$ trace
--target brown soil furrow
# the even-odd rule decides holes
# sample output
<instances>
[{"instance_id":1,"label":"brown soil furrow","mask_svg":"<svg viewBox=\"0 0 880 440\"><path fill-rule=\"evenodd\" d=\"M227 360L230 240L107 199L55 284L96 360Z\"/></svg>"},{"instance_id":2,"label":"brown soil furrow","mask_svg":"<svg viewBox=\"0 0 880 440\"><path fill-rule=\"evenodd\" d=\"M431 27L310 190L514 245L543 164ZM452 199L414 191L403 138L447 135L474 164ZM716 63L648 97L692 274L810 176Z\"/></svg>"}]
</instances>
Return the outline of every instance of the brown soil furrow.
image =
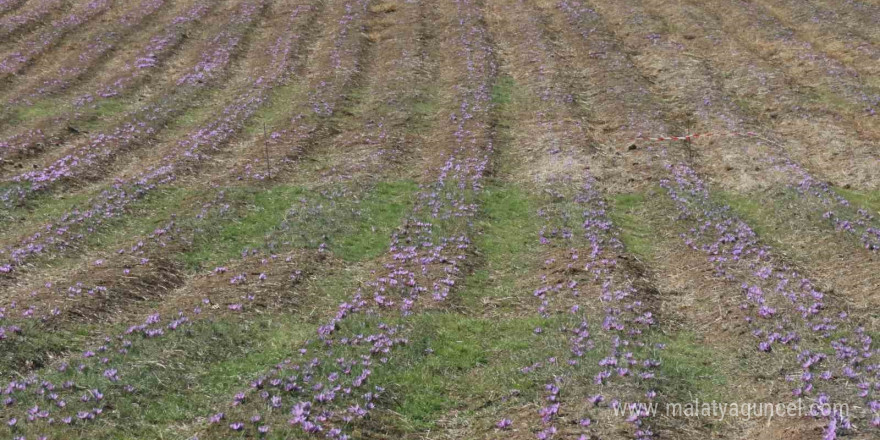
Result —
<instances>
[{"instance_id":1,"label":"brown soil furrow","mask_svg":"<svg viewBox=\"0 0 880 440\"><path fill-rule=\"evenodd\" d=\"M773 63L757 58L736 39L729 39L720 24L704 16L699 9L686 6L671 9L666 2L649 1L642 10L656 18L651 23L655 28L673 29L652 47L656 52L664 49L674 57L692 56L694 64L704 64L704 69L714 76L716 85L725 96L721 104L733 109L746 122L757 131L765 132L767 127L785 143L788 150L796 159L838 184L872 188L880 183L877 166L878 154L872 146L880 134L863 116L843 114L830 109L817 97ZM630 31L630 41L640 47L648 47L646 43L638 40L643 35ZM760 176L747 176L743 186L760 180ZM685 88L681 92L693 92L697 87ZM654 60L662 64L663 58L655 55ZM747 172L753 167L742 167ZM723 162L715 160L719 167Z\"/></svg>"},{"instance_id":2,"label":"brown soil furrow","mask_svg":"<svg viewBox=\"0 0 880 440\"><path fill-rule=\"evenodd\" d=\"M25 0L0 0L0 19L7 14L15 13L16 10L25 4Z\"/></svg>"},{"instance_id":3,"label":"brown soil furrow","mask_svg":"<svg viewBox=\"0 0 880 440\"><path fill-rule=\"evenodd\" d=\"M53 18L59 16L61 12L64 8L69 6L65 0L37 0L23 5L13 11L15 12L1 18L0 23L0 36L4 41L15 42L28 35L29 32Z\"/></svg>"},{"instance_id":4,"label":"brown soil furrow","mask_svg":"<svg viewBox=\"0 0 880 440\"><path fill-rule=\"evenodd\" d=\"M38 174L49 173L62 168L69 169L60 179L54 179L39 187L38 192L53 191L63 186L65 191L81 187L86 184L99 182L108 177L108 172L117 160L153 144L161 133L178 118L188 111L205 105L204 96L222 88L250 87L252 79L237 71L243 63L254 63L258 65L265 59L264 54L251 51L252 39L256 38L260 44L270 45L270 35L256 33L267 9L261 7L254 17L234 27L234 32L223 30L216 36L219 40L206 43L204 49L212 51L192 68L179 75L171 75L162 92L135 109L113 119L116 123L100 133L90 133L87 139L75 138L50 155L43 155L24 165L24 169L34 168ZM21 182L33 180L33 173L24 173L12 177L10 181ZM113 139L109 144L103 139ZM202 70L205 65L211 66L206 70ZM24 200L36 193L31 192ZM201 76L205 78L189 80Z\"/></svg>"},{"instance_id":5,"label":"brown soil furrow","mask_svg":"<svg viewBox=\"0 0 880 440\"><path fill-rule=\"evenodd\" d=\"M48 26L31 37L22 40L16 48L0 56L0 86L8 86L10 77L23 74L38 60L52 51L65 37L77 35L83 27L99 19L119 5L114 0L93 0L64 12L57 20L53 20Z\"/></svg>"},{"instance_id":6,"label":"brown soil furrow","mask_svg":"<svg viewBox=\"0 0 880 440\"><path fill-rule=\"evenodd\" d=\"M78 81L90 76L94 76L119 49L142 39L149 39L149 36L138 35L139 31L150 26L154 22L167 15L167 11L174 8L166 0L143 0L131 4L129 8L120 7L107 12L104 17L84 26L79 35L72 36L59 43L56 48L45 53L40 60L36 60L26 75L16 76L24 82L18 87L11 87L11 91L2 98L8 101L7 105L31 105L32 101L44 99L74 87Z\"/></svg>"},{"instance_id":7,"label":"brown soil furrow","mask_svg":"<svg viewBox=\"0 0 880 440\"><path fill-rule=\"evenodd\" d=\"M369 74L358 74L347 88L355 99L346 100L338 116L321 122L327 129L315 127L303 130L302 137L294 140L294 146L264 138L259 128L256 135L237 143L219 160L230 163L222 167L215 167L211 179L222 184L232 179L245 181L266 180L270 170L274 181L285 181L310 186L334 181L371 180L392 175L403 178L422 168L411 164L417 160L422 141L409 124L420 124L421 115L412 115L413 103L429 99L427 87L431 82L433 68L430 64L429 31L413 6L389 3L386 10L377 5L366 27L369 49L362 57L369 60ZM295 124L297 117L311 111L308 101L308 85L303 85L290 104L285 106L287 117L284 124L267 128L267 134L288 130L290 121ZM298 160L285 151L300 149ZM271 167L266 168L265 149L269 151ZM307 162L301 160L306 148L310 149Z\"/></svg>"},{"instance_id":8,"label":"brown soil furrow","mask_svg":"<svg viewBox=\"0 0 880 440\"><path fill-rule=\"evenodd\" d=\"M17 124L7 124L11 128L16 128L16 132L7 135L1 144L4 149L0 166L5 171L24 168L27 156L36 156L65 144L66 140L89 134L87 126L96 124L98 118L107 118L112 120L113 116L101 116L96 108L110 98L128 101L131 94L140 91L139 101L161 92L166 76L172 76L171 72L160 76L158 69L154 74L137 66L147 54L154 54L155 69L174 68L177 72L188 61L175 60L175 56L189 60L193 66L198 62L200 51L198 45L200 34L222 27L216 17L205 19L204 16L217 9L222 9L218 3L211 3L210 8L200 13L200 5L188 5L170 13L146 32L144 43L133 50L120 48L118 56L107 61L104 69L94 72L94 78L87 79L68 92L76 97L67 102L63 102L60 114L41 117L27 122L24 131ZM7 121L15 107L11 107L0 118ZM173 25L164 20L176 20L182 13L185 19ZM201 19L189 20L194 15L204 17ZM162 47L161 51L156 53L154 47ZM150 89L153 87L160 88L158 92ZM150 35L156 35L157 41Z\"/></svg>"},{"instance_id":9,"label":"brown soil furrow","mask_svg":"<svg viewBox=\"0 0 880 440\"><path fill-rule=\"evenodd\" d=\"M847 0L843 1L835 0L808 0L808 3L821 5L825 11L829 11L834 15L860 31L866 33L876 44L880 39L880 29L875 25L880 22L880 3L872 1L856 0Z\"/></svg>"},{"instance_id":10,"label":"brown soil furrow","mask_svg":"<svg viewBox=\"0 0 880 440\"><path fill-rule=\"evenodd\" d=\"M846 183L854 183L849 179L858 178L861 186L868 186L877 181L876 155L867 141L854 142L853 125L842 125L828 117L823 119L821 126L829 133L819 136L814 131L798 131L817 121L812 118L823 116L787 108L805 104L794 88L772 70L762 70L760 63L748 62L748 53L735 45L718 39L717 29L706 29L694 23L707 22L691 15L667 17L660 13L673 14L667 4L647 5L635 1L626 9L606 2L599 6L600 11L619 24L615 29L630 51L639 55L634 58L642 71L654 77L659 95L687 113L696 132L714 132L754 130L776 139L782 139L797 159L814 169L822 157L826 163L819 171L830 170L843 171L853 175L836 175ZM749 187L766 181L768 177L761 162L767 146L753 140L733 138L720 141L697 141L698 150L708 155L716 176L739 179L728 185L739 187ZM845 149L843 153L822 149L831 141ZM662 29L682 29L672 34L661 34ZM764 107L755 107L755 102L761 102ZM830 125L837 130L827 130Z\"/></svg>"},{"instance_id":11,"label":"brown soil furrow","mask_svg":"<svg viewBox=\"0 0 880 440\"><path fill-rule=\"evenodd\" d=\"M778 0L760 0L759 5L782 25L795 31L797 36L801 38L810 46L857 71L859 75L868 79L880 73L878 65L880 61L880 39L872 38L871 33L879 31L878 26L869 27L854 26L852 22L842 18L833 10L825 8L810 1Z\"/></svg>"},{"instance_id":12,"label":"brown soil furrow","mask_svg":"<svg viewBox=\"0 0 880 440\"><path fill-rule=\"evenodd\" d=\"M704 2L688 2L695 8L702 10L703 14L718 21L724 31L757 56L774 64L805 89L814 89L820 99L827 102L829 106L854 117L868 117L872 112L876 113L880 100L880 84L875 84L870 76L861 76L858 71L842 64L832 57L802 40L798 32L786 26L755 3L738 2L724 2L711 0Z\"/></svg>"},{"instance_id":13,"label":"brown soil furrow","mask_svg":"<svg viewBox=\"0 0 880 440\"><path fill-rule=\"evenodd\" d=\"M653 81L640 70L622 42L617 40L599 16L571 2L547 2L539 3L539 10L545 18L546 33L558 36L554 44L557 59L569 67L562 73L573 87L575 103L582 108L585 130L595 141L589 159L590 172L598 179L609 194L633 192L653 185L659 177L651 163L651 155L642 148L627 150L635 136L641 134L664 133L684 133L690 123L687 113L661 100L655 91Z\"/></svg>"},{"instance_id":14,"label":"brown soil furrow","mask_svg":"<svg viewBox=\"0 0 880 440\"><path fill-rule=\"evenodd\" d=\"M709 64L689 53L687 44L676 42L653 42L642 34L670 25L640 7L639 2L633 0L623 9L604 3L596 9L610 21L620 23L615 29L626 43L629 50L640 53L636 59L637 67L643 71L655 73L655 90L678 108L689 111L697 132L732 130L739 131L769 126L762 133L773 138L784 138L773 130L773 124L762 124L741 110L736 100L726 93L723 76ZM856 299L872 297L873 283L861 280L873 280L880 269L871 252L856 245L830 227L823 233L803 235L810 253L822 253L822 258L803 258L799 260L829 290L836 290L840 296ZM748 138L733 138L721 141L697 142L690 159L697 169L730 187L740 189L752 183L760 187L774 189L796 183L783 180L786 176L774 173L767 159L777 153L761 142ZM638 23L626 22L626 17L638 17ZM816 218L820 217L823 212L816 212Z\"/></svg>"}]
</instances>

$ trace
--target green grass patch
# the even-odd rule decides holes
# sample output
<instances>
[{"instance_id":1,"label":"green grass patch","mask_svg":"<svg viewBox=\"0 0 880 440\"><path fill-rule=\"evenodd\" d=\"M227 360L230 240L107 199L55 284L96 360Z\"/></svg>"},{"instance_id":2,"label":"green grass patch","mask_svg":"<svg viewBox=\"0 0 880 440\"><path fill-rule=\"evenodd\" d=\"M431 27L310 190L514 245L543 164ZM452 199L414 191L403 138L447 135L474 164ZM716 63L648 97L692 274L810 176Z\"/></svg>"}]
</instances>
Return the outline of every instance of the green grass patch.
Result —
<instances>
[{"instance_id":1,"label":"green grass patch","mask_svg":"<svg viewBox=\"0 0 880 440\"><path fill-rule=\"evenodd\" d=\"M393 410L405 419L403 425L415 430L425 430L433 428L440 416L454 409L465 411L478 408L516 388L524 396L531 398L537 394L544 382L518 371L522 367L542 360L564 349L564 339L533 335L533 329L538 325L550 326L556 324L538 317L505 319L473 318L455 314L438 312L419 315L410 319L408 324L414 331L409 337L410 343L397 351L388 368L376 371L374 381L387 386L394 396Z\"/></svg>"},{"instance_id":2,"label":"green grass patch","mask_svg":"<svg viewBox=\"0 0 880 440\"><path fill-rule=\"evenodd\" d=\"M479 239L479 248L484 254L490 266L505 265L516 271L524 270L531 257L531 252L537 248L540 220L536 214L536 200L520 188L490 186L480 194L483 210L482 217L479 224L483 231Z\"/></svg>"},{"instance_id":3,"label":"green grass patch","mask_svg":"<svg viewBox=\"0 0 880 440\"><path fill-rule=\"evenodd\" d=\"M245 249L285 247L317 248L323 244L338 257L348 261L360 261L376 257L387 251L391 235L411 206L418 187L413 181L392 181L359 188L336 186L313 190L302 187L281 185L269 189L257 187L227 187L224 202L232 207L226 214L194 219L200 204L213 198L210 188L167 187L153 191L142 199L130 205L125 215L104 221L85 237L85 247L91 249L109 249L130 244L132 237L145 236L167 223L175 214L179 226L193 228L193 242L186 250L172 255L189 270L196 271L234 259ZM1 217L12 220L24 218L33 229L46 222L51 222L75 208L87 208L89 200L102 190L98 189L69 196L43 196L44 202L4 212ZM11 241L23 233L21 227L0 232L0 237ZM49 259L54 266L72 259Z\"/></svg>"},{"instance_id":4,"label":"green grass patch","mask_svg":"<svg viewBox=\"0 0 880 440\"><path fill-rule=\"evenodd\" d=\"M648 216L652 210L648 205L649 201L645 194L641 193L616 194L609 198L610 208L609 216L620 231L620 237L629 252L637 256L648 259L654 255L656 234Z\"/></svg>"},{"instance_id":5,"label":"green grass patch","mask_svg":"<svg viewBox=\"0 0 880 440\"><path fill-rule=\"evenodd\" d=\"M207 224L200 226L200 232L195 236L192 248L176 257L184 263L186 268L195 271L203 269L209 265L229 260L240 254L243 249L265 246L267 236L281 224L294 201L306 192L300 187L277 186L269 189L263 189L255 187L244 187L231 189L227 193L227 200L231 203L242 202L241 214L218 217Z\"/></svg>"},{"instance_id":6,"label":"green grass patch","mask_svg":"<svg viewBox=\"0 0 880 440\"><path fill-rule=\"evenodd\" d=\"M813 103L824 110L829 110L829 106L833 110L838 110L847 113L851 113L855 111L859 114L863 114L863 108L854 106L853 102L849 100L836 91L824 84L817 84L814 89L816 92L809 97L813 98Z\"/></svg>"},{"instance_id":7,"label":"green grass patch","mask_svg":"<svg viewBox=\"0 0 880 440\"><path fill-rule=\"evenodd\" d=\"M418 133L426 131L432 126L432 122L441 110L441 107L438 98L439 91L436 87L424 86L416 93L414 93L408 101L407 105L410 110L409 117L406 122L406 130L414 133Z\"/></svg>"},{"instance_id":8,"label":"green grass patch","mask_svg":"<svg viewBox=\"0 0 880 440\"><path fill-rule=\"evenodd\" d=\"M361 122L357 119L369 113L376 114L381 114L381 110L376 108L383 106L383 102L376 102L370 94L372 90L365 85L361 84L356 87L351 88L345 93L341 108L331 117L334 126L338 127L341 130L362 128Z\"/></svg>"},{"instance_id":9,"label":"green grass patch","mask_svg":"<svg viewBox=\"0 0 880 440\"><path fill-rule=\"evenodd\" d=\"M97 119L111 118L118 115L127 109L132 104L130 104L118 97L110 97L112 98L101 99L94 107L94 114Z\"/></svg>"},{"instance_id":10,"label":"green grass patch","mask_svg":"<svg viewBox=\"0 0 880 440\"><path fill-rule=\"evenodd\" d=\"M737 215L745 221L760 235L764 235L776 228L772 218L775 212L783 207L773 200L769 200L760 194L743 194L720 190L712 192L711 196L719 205L727 206Z\"/></svg>"},{"instance_id":11,"label":"green grass patch","mask_svg":"<svg viewBox=\"0 0 880 440\"><path fill-rule=\"evenodd\" d=\"M166 224L173 214L181 215L181 208L186 209L192 198L198 196L198 191L179 187L166 187L151 192L143 198L132 203L124 215L108 219L100 219L101 225L95 225L89 222L73 227L78 233L81 229L85 237L81 244L85 249L101 249L131 242L132 237L146 235L154 231L156 227ZM26 219L25 229L20 221L16 226L0 233L3 239L13 241L23 236L37 231L42 224L54 222L61 216L77 208L84 210L90 208L89 201L104 189L98 188L92 191L71 196L56 197L47 195L38 199L47 202L7 211L3 216ZM57 259L49 257L44 261L54 265L64 264L71 261L70 257ZM92 229L86 232L87 227Z\"/></svg>"},{"instance_id":12,"label":"green grass patch","mask_svg":"<svg viewBox=\"0 0 880 440\"><path fill-rule=\"evenodd\" d=\"M512 102L516 87L516 83L512 76L506 75L501 75L496 79L491 92L491 100L494 105L501 106L507 105Z\"/></svg>"},{"instance_id":13,"label":"green grass patch","mask_svg":"<svg viewBox=\"0 0 880 440\"><path fill-rule=\"evenodd\" d=\"M2 343L2 351L0 351L0 377L9 377L14 372L41 368L49 363L53 356L73 350L81 349L86 342L91 330L91 326L80 326L72 330L60 330L46 331L43 326L33 321L25 321L19 324L23 333L11 337Z\"/></svg>"},{"instance_id":14,"label":"green grass patch","mask_svg":"<svg viewBox=\"0 0 880 440\"><path fill-rule=\"evenodd\" d=\"M286 84L272 89L269 102L258 110L245 128L245 134L252 136L255 135L263 135L264 125L270 134L273 128L282 127L286 127L290 125L290 118L294 111L294 104L301 101L304 90L303 84L299 81L291 80Z\"/></svg>"},{"instance_id":15,"label":"green grass patch","mask_svg":"<svg viewBox=\"0 0 880 440\"><path fill-rule=\"evenodd\" d=\"M289 316L276 316L250 323L245 329L250 333L245 333L245 338L250 339L252 349L244 352L242 356L223 358L206 370L203 382L205 391L210 394L215 395L231 388L242 385L242 381L262 371L294 353L301 342L315 335L313 326L304 324L298 319L293 319ZM228 324L224 327L228 334L238 330L239 325ZM229 342L238 343L238 338L234 338Z\"/></svg>"},{"instance_id":16,"label":"green grass patch","mask_svg":"<svg viewBox=\"0 0 880 440\"><path fill-rule=\"evenodd\" d=\"M198 195L198 191L181 187L168 187L153 191L129 207L129 212L124 216L111 220L91 234L87 234L86 245L92 248L105 248L110 245L122 242L130 242L133 236L142 236L151 233L158 227L165 224L170 220L172 215L180 215L192 199Z\"/></svg>"},{"instance_id":17,"label":"green grass patch","mask_svg":"<svg viewBox=\"0 0 880 440\"><path fill-rule=\"evenodd\" d=\"M201 231L195 238L193 248L178 256L189 270L198 270L232 259L245 249L265 247L274 248L280 246L290 247L317 248L323 244L338 257L348 261L359 261L376 257L387 251L391 234L411 205L413 195L419 187L411 181L381 182L368 188L328 187L311 191L302 187L281 185L268 189L253 187L239 187L227 191L227 200L240 207L237 214L218 218L208 224L200 226Z\"/></svg>"},{"instance_id":18,"label":"green grass patch","mask_svg":"<svg viewBox=\"0 0 880 440\"><path fill-rule=\"evenodd\" d=\"M36 101L33 105L22 105L15 108L12 113L12 121L19 123L27 123L41 120L55 116L63 111L63 107L58 100L46 99Z\"/></svg>"},{"instance_id":19,"label":"green grass patch","mask_svg":"<svg viewBox=\"0 0 880 440\"><path fill-rule=\"evenodd\" d=\"M418 185L411 181L395 181L393 182L382 182L376 185L363 200L360 206L358 220L350 230L346 232L332 249L336 254L349 261L359 261L377 257L387 251L389 247L391 234L411 207L413 198L418 189Z\"/></svg>"},{"instance_id":20,"label":"green grass patch","mask_svg":"<svg viewBox=\"0 0 880 440\"><path fill-rule=\"evenodd\" d=\"M106 99L102 99L97 102L82 122L70 124L81 131L94 131L106 128L112 124L118 122L118 117L127 113L135 109L140 103L137 101L127 101L117 97L114 97Z\"/></svg>"},{"instance_id":21,"label":"green grass patch","mask_svg":"<svg viewBox=\"0 0 880 440\"><path fill-rule=\"evenodd\" d=\"M320 311L333 311L341 302L350 300L356 291L363 286L363 281L374 276L371 272L372 266L357 264L348 264L340 266L333 265L323 268L318 276L310 277L303 281L303 291L309 293L304 298L307 302L310 309ZM317 314L310 317L313 324L323 324L324 315Z\"/></svg>"},{"instance_id":22,"label":"green grass patch","mask_svg":"<svg viewBox=\"0 0 880 440\"><path fill-rule=\"evenodd\" d=\"M77 206L83 206L93 194L89 192L53 195L47 194L40 194L27 202L24 206L19 206L9 209L0 207L0 218L5 219L0 225L0 237L5 238L11 234L16 234L29 225L36 225L54 221ZM4 191L0 184L0 194Z\"/></svg>"},{"instance_id":23,"label":"green grass patch","mask_svg":"<svg viewBox=\"0 0 880 440\"><path fill-rule=\"evenodd\" d=\"M713 192L712 197L717 203L729 206L731 210L751 227L761 238L802 264L810 264L814 261L830 257L835 248L824 246L814 246L810 244L823 241L830 235L843 246L863 247L858 235L836 231L831 221L823 218L823 213L829 208L815 199L802 197L791 188L771 193L737 193L725 191ZM834 210L843 218L859 218L855 211L858 206L870 207L876 201L870 193L851 192L846 195L851 197L852 207L835 206Z\"/></svg>"},{"instance_id":24,"label":"green grass patch","mask_svg":"<svg viewBox=\"0 0 880 440\"><path fill-rule=\"evenodd\" d=\"M726 401L729 397L727 388L729 381L727 369L730 363L725 354L704 343L698 335L686 332L667 335L656 334L652 343L663 343L667 347L655 354L662 362L658 376L660 380L659 385L664 395L672 402L687 402L697 398L701 401Z\"/></svg>"},{"instance_id":25,"label":"green grass patch","mask_svg":"<svg viewBox=\"0 0 880 440\"><path fill-rule=\"evenodd\" d=\"M213 121L224 108L219 105L224 105L228 102L222 98L221 91L217 90L213 90L205 92L204 96L194 96L189 98L195 102L193 104L185 106L182 112L168 123L166 131L164 133L164 137L172 139L179 137L181 133L185 133L189 131Z\"/></svg>"},{"instance_id":26,"label":"green grass patch","mask_svg":"<svg viewBox=\"0 0 880 440\"><path fill-rule=\"evenodd\" d=\"M834 222L823 217L824 212L831 210L839 218L853 221L862 217L856 211L863 208L876 218L880 215L880 191L863 191L834 188L836 192L850 202L850 206L835 205L831 208L820 201L817 197L805 196L792 189L789 188L772 192L740 193L721 191L713 192L712 197L717 203L729 206L733 212L749 224L762 239L771 243L785 253L797 259L803 264L809 264L834 256L835 247L824 244L830 236L842 247L864 248L860 236L865 226L856 227L856 233L849 233L835 229ZM817 247L815 243L824 243Z\"/></svg>"},{"instance_id":27,"label":"green grass patch","mask_svg":"<svg viewBox=\"0 0 880 440\"><path fill-rule=\"evenodd\" d=\"M183 136L187 135L192 131L199 129L207 124L215 122L221 116L223 111L234 102L238 90L229 85L224 86L201 88L195 90L186 88L182 91L171 95L165 99L170 101L161 105L174 110L173 117L166 121L166 125L159 134L160 140L168 142L176 142ZM141 112L140 106L130 111ZM250 117L246 123L254 120Z\"/></svg>"},{"instance_id":28,"label":"green grass patch","mask_svg":"<svg viewBox=\"0 0 880 440\"><path fill-rule=\"evenodd\" d=\"M840 187L833 187L834 191L848 200L856 207L863 207L876 217L880 217L880 191L875 191L848 189Z\"/></svg>"},{"instance_id":29,"label":"green grass patch","mask_svg":"<svg viewBox=\"0 0 880 440\"><path fill-rule=\"evenodd\" d=\"M518 288L523 273L528 273L534 270L537 264L535 253L539 246L538 235L540 220L536 213L537 200L521 188L489 185L480 195L482 213L477 225L481 233L476 238L476 247L484 264L466 279L461 296L470 307L479 308L479 301L488 297L493 298L516 297L523 295Z\"/></svg>"}]
</instances>

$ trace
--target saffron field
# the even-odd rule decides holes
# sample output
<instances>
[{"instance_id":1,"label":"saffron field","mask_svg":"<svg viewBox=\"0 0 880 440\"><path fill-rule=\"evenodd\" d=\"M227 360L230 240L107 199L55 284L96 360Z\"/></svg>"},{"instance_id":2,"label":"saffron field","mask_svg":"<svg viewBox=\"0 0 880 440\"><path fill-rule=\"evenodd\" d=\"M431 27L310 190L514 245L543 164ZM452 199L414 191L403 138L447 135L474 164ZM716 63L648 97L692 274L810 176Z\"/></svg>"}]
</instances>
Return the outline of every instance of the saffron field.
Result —
<instances>
[{"instance_id":1,"label":"saffron field","mask_svg":"<svg viewBox=\"0 0 880 440\"><path fill-rule=\"evenodd\" d=\"M22 439L874 439L880 435L880 159L880 5L874 0L0 0L0 415L0 439Z\"/></svg>"}]
</instances>

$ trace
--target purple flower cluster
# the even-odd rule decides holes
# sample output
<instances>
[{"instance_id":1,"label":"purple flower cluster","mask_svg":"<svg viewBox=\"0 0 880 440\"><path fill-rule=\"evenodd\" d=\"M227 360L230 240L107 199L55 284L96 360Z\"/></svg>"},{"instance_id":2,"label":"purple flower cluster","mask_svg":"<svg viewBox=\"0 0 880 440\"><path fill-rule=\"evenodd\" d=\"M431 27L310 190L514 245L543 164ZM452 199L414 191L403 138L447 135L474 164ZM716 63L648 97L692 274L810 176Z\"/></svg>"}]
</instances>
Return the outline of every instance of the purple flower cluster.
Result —
<instances>
[{"instance_id":1,"label":"purple flower cluster","mask_svg":"<svg viewBox=\"0 0 880 440\"><path fill-rule=\"evenodd\" d=\"M209 44L210 49L202 53L200 61L188 72L177 79L176 84L181 85L185 84L193 85L202 83L214 77L228 65L234 51L238 46L242 38L242 34L233 30L226 30L215 36ZM262 9L266 6L266 2L246 2L240 6L230 23L230 27L247 27L251 25ZM150 64L143 61L139 64Z\"/></svg>"},{"instance_id":2,"label":"purple flower cluster","mask_svg":"<svg viewBox=\"0 0 880 440\"><path fill-rule=\"evenodd\" d=\"M172 53L181 45L187 32L193 24L202 19L210 10L212 5L203 3L197 3L182 14L172 19L170 24L162 34L152 37L143 48L137 50L133 58L125 63L122 72L97 87L95 92L86 94L78 97L74 100L74 105L81 106L87 104L93 104L98 100L118 96L130 89L152 69L156 68Z\"/></svg>"},{"instance_id":3,"label":"purple flower cluster","mask_svg":"<svg viewBox=\"0 0 880 440\"><path fill-rule=\"evenodd\" d=\"M762 245L754 231L727 208L713 203L703 182L693 170L684 164L669 165L670 178L662 180L661 184L678 209L682 219L693 226L681 236L689 247L706 255L720 277L741 287L743 298L741 308L757 342L758 350L768 353L789 353L802 371L787 378L794 384L793 392L795 396L827 402L832 395L853 405L853 398L866 402L873 413L871 424L880 426L877 395L880 390L880 364L876 360L879 352L872 339L859 324L851 321L845 311L838 314L829 312L825 302L825 296L810 279L779 260L769 247ZM816 413L829 421L825 434L833 439L837 430L847 430L850 423L839 414Z\"/></svg>"},{"instance_id":4,"label":"purple flower cluster","mask_svg":"<svg viewBox=\"0 0 880 440\"><path fill-rule=\"evenodd\" d=\"M53 22L40 32L21 43L19 47L0 61L0 75L6 76L20 71L36 57L55 44L66 34L107 11L113 3L109 0L92 0L81 8Z\"/></svg>"},{"instance_id":5,"label":"purple flower cluster","mask_svg":"<svg viewBox=\"0 0 880 440\"><path fill-rule=\"evenodd\" d=\"M0 341L6 340L10 335L18 335L22 333L21 327L14 325L10 325L8 326L0 326ZM0 308L0 322L3 322L4 318L3 317L5 313L5 308Z\"/></svg>"},{"instance_id":6,"label":"purple flower cluster","mask_svg":"<svg viewBox=\"0 0 880 440\"><path fill-rule=\"evenodd\" d=\"M319 82L309 93L309 101L314 113L321 116L332 116L340 89L344 84L335 78L350 78L360 70L357 61L358 46L351 44L351 40L361 37L356 31L363 29L362 25L355 27L354 24L360 24L366 11L365 5L346 3L344 14L338 21L338 32L334 35L333 44L329 54L329 65L337 75L329 77Z\"/></svg>"}]
</instances>

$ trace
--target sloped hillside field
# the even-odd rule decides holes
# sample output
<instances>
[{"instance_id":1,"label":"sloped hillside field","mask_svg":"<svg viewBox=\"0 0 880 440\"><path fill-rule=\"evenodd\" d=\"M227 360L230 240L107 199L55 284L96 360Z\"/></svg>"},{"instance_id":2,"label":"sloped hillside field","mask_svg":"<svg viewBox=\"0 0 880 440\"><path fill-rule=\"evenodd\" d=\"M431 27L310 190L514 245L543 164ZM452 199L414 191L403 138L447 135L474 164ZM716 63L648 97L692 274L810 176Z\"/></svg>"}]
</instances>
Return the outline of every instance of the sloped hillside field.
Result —
<instances>
[{"instance_id":1,"label":"sloped hillside field","mask_svg":"<svg viewBox=\"0 0 880 440\"><path fill-rule=\"evenodd\" d=\"M866 440L880 437L880 68L880 1L871 0L0 0L0 439L409 439Z\"/></svg>"}]
</instances>

